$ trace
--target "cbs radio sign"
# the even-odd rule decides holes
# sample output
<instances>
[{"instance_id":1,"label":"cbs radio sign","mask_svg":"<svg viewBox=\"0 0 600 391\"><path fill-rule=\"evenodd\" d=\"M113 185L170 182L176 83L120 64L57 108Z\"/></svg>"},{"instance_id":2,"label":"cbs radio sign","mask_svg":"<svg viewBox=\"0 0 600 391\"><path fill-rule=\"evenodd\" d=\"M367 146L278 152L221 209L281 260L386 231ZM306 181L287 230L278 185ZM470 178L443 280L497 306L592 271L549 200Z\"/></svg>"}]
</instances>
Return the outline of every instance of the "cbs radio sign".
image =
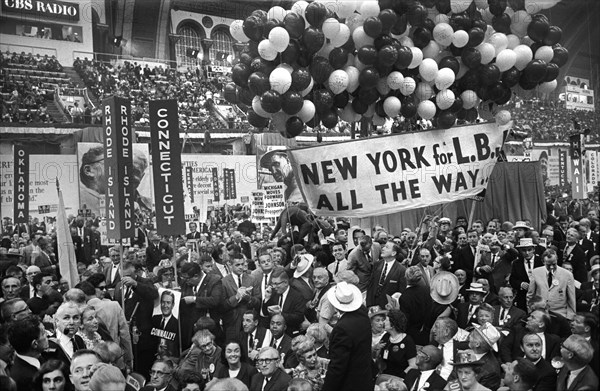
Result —
<instances>
[{"instance_id":1,"label":"cbs radio sign","mask_svg":"<svg viewBox=\"0 0 600 391\"><path fill-rule=\"evenodd\" d=\"M17 13L40 16L44 19L50 18L53 19L67 19L73 21L79 21L80 17L79 4L59 1L41 0L1 0L3 12Z\"/></svg>"}]
</instances>

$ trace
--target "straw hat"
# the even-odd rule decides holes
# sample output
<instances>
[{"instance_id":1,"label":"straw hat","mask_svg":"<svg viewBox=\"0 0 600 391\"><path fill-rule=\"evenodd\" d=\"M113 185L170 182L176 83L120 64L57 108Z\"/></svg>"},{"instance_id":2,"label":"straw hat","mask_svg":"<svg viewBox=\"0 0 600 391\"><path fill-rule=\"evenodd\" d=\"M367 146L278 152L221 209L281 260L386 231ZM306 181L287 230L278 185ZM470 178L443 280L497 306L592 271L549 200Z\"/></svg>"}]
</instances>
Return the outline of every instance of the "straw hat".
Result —
<instances>
[{"instance_id":1,"label":"straw hat","mask_svg":"<svg viewBox=\"0 0 600 391\"><path fill-rule=\"evenodd\" d=\"M531 228L530 226L525 223L527 222L521 221L517 221L513 227L513 229L516 229L521 228L526 230L530 230Z\"/></svg>"},{"instance_id":2,"label":"straw hat","mask_svg":"<svg viewBox=\"0 0 600 391\"><path fill-rule=\"evenodd\" d=\"M501 335L497 328L487 321L483 326L475 325L474 330L478 332L493 350L497 352L498 351L498 347L497 343L500 339Z\"/></svg>"},{"instance_id":3,"label":"straw hat","mask_svg":"<svg viewBox=\"0 0 600 391\"><path fill-rule=\"evenodd\" d=\"M338 310L346 312L351 312L357 310L362 304L363 298L359 288L344 281L343 280L327 291L327 297L331 304Z\"/></svg>"},{"instance_id":4,"label":"straw hat","mask_svg":"<svg viewBox=\"0 0 600 391\"><path fill-rule=\"evenodd\" d=\"M369 307L368 311L368 315L370 319L378 315L387 315L388 311L381 308L380 306L377 305Z\"/></svg>"},{"instance_id":5,"label":"straw hat","mask_svg":"<svg viewBox=\"0 0 600 391\"><path fill-rule=\"evenodd\" d=\"M442 271L435 274L431 282L431 288L430 293L433 300L440 304L445 305L454 302L458 296L459 290L459 282L457 277L453 273Z\"/></svg>"},{"instance_id":6,"label":"straw hat","mask_svg":"<svg viewBox=\"0 0 600 391\"><path fill-rule=\"evenodd\" d=\"M486 292L483 288L483 285L479 283L471 283L469 288L465 291L468 292L480 293L484 295L486 294Z\"/></svg>"},{"instance_id":7,"label":"straw hat","mask_svg":"<svg viewBox=\"0 0 600 391\"><path fill-rule=\"evenodd\" d=\"M310 268L313 263L314 259L313 255L309 254L302 254L293 275L294 278L299 278L307 272Z\"/></svg>"}]
</instances>

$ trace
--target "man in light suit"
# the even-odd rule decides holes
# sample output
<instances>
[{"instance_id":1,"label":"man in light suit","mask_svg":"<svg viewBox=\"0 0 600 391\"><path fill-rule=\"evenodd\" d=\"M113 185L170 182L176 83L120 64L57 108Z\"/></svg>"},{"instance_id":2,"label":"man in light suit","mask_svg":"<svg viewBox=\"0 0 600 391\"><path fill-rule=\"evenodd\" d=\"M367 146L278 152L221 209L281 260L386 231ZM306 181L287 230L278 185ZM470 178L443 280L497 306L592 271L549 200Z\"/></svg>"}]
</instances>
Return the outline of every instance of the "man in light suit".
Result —
<instances>
[{"instance_id":1,"label":"man in light suit","mask_svg":"<svg viewBox=\"0 0 600 391\"><path fill-rule=\"evenodd\" d=\"M569 272L561 267L556 266L558 260L556 252L552 249L547 249L543 255L544 266L538 267L533 270L527 295L528 302L535 296L539 296L547 299L547 310L560 314L568 319L572 319L576 311L576 302L574 280L573 275Z\"/></svg>"},{"instance_id":2,"label":"man in light suit","mask_svg":"<svg viewBox=\"0 0 600 391\"><path fill-rule=\"evenodd\" d=\"M431 252L428 248L422 247L419 251L419 263L416 265L421 269L422 277L422 283L429 289L431 285L431 280L435 272L431 265L432 261L432 257Z\"/></svg>"},{"instance_id":3,"label":"man in light suit","mask_svg":"<svg viewBox=\"0 0 600 391\"><path fill-rule=\"evenodd\" d=\"M556 387L556 391L564 391L597 390L599 386L599 382L598 378L588 364L592 360L593 354L593 349L589 342L583 337L579 335L570 335L562 344L560 350L560 354L564 363L564 367L560 371L558 375Z\"/></svg>"},{"instance_id":4,"label":"man in light suit","mask_svg":"<svg viewBox=\"0 0 600 391\"><path fill-rule=\"evenodd\" d=\"M374 266L374 270L368 285L366 299L367 307L378 305L383 309L387 303L387 299L386 295L392 295L397 292L403 293L406 288L406 281L405 276L406 268L397 261L401 250L399 246L392 241L388 241L382 248L381 254L382 260L376 262Z\"/></svg>"},{"instance_id":5,"label":"man in light suit","mask_svg":"<svg viewBox=\"0 0 600 391\"><path fill-rule=\"evenodd\" d=\"M373 243L371 237L367 236L362 236L359 240L359 245L352 250L348 256L348 269L354 272L358 276L359 280L358 287L362 292L366 291L372 272L373 266L373 262L377 260L372 257L371 250Z\"/></svg>"}]
</instances>

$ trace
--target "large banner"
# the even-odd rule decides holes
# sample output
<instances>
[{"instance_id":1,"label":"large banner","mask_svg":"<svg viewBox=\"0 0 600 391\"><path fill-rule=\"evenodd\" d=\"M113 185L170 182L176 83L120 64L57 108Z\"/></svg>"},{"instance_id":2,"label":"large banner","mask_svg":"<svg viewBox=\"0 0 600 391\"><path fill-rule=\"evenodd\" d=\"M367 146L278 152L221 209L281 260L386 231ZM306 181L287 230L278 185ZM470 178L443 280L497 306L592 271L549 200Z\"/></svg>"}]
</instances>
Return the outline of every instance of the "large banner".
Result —
<instances>
[{"instance_id":1,"label":"large banner","mask_svg":"<svg viewBox=\"0 0 600 391\"><path fill-rule=\"evenodd\" d=\"M149 101L152 154L152 164L155 166L153 172L157 232L162 235L177 235L185 233L185 224L183 202L183 191L180 138L179 140L178 108L176 100L161 100L157 101Z\"/></svg>"},{"instance_id":2,"label":"large banner","mask_svg":"<svg viewBox=\"0 0 600 391\"><path fill-rule=\"evenodd\" d=\"M301 191L308 205L317 215L361 217L381 215L463 199L477 195L485 188L501 151L505 134L512 124L500 128L493 123L447 129L387 136L289 151L288 154Z\"/></svg>"},{"instance_id":3,"label":"large banner","mask_svg":"<svg viewBox=\"0 0 600 391\"><path fill-rule=\"evenodd\" d=\"M29 153L25 147L21 145L14 145L14 155L13 159L14 163L14 180L13 184L14 190L14 224L28 223L29 207Z\"/></svg>"},{"instance_id":4,"label":"large banner","mask_svg":"<svg viewBox=\"0 0 600 391\"><path fill-rule=\"evenodd\" d=\"M181 158L185 173L183 177L185 219L189 221L196 220L204 222L207 216L208 206L212 206L225 204L236 205L243 202L242 197L247 196L257 189L256 162L255 156L237 155L182 154Z\"/></svg>"},{"instance_id":5,"label":"large banner","mask_svg":"<svg viewBox=\"0 0 600 391\"><path fill-rule=\"evenodd\" d=\"M40 155L34 154L29 156L29 163L28 174L29 178L28 187L28 214L33 218L43 219L47 211L53 218L58 208L58 197L56 189L56 178L59 178L67 215L77 215L79 203L78 195L77 162L75 155ZM13 192L13 187L15 183L13 155L1 155L0 160L1 173L0 190L1 216L13 218L15 196Z\"/></svg>"},{"instance_id":6,"label":"large banner","mask_svg":"<svg viewBox=\"0 0 600 391\"><path fill-rule=\"evenodd\" d=\"M77 147L76 168L79 172L79 203L80 209L86 209L97 216L105 217L105 197L107 186L107 179L104 166L104 146L100 143L78 143ZM134 184L135 197L134 204L135 209L148 213L153 210L152 193L152 175L148 148L148 144L134 143L133 148L133 178L129 178ZM62 194L67 195L66 190Z\"/></svg>"},{"instance_id":7,"label":"large banner","mask_svg":"<svg viewBox=\"0 0 600 391\"><path fill-rule=\"evenodd\" d=\"M284 188L284 195L285 201L294 203L303 201L292 167L291 163L288 157L286 148L282 146L267 146L257 145L257 175L258 189L263 189L265 185L278 183L282 183Z\"/></svg>"}]
</instances>

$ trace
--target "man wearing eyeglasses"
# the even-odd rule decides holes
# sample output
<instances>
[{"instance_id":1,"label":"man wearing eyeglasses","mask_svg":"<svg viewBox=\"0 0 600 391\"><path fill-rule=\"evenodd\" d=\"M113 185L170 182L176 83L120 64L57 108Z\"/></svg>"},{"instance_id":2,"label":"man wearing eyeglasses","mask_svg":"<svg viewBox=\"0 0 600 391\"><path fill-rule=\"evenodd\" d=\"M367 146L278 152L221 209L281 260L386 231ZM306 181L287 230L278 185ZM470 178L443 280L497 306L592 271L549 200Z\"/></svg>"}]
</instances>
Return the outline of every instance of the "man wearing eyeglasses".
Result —
<instances>
[{"instance_id":1,"label":"man wearing eyeglasses","mask_svg":"<svg viewBox=\"0 0 600 391\"><path fill-rule=\"evenodd\" d=\"M288 374L279 367L279 360L280 362L279 352L274 347L266 347L261 349L257 360L256 360L259 373L253 376L250 387L250 391L275 391L286 390L291 378Z\"/></svg>"},{"instance_id":2,"label":"man wearing eyeglasses","mask_svg":"<svg viewBox=\"0 0 600 391\"><path fill-rule=\"evenodd\" d=\"M147 385L143 387L140 391L176 391L176 388L170 383L171 381L173 369L173 363L169 360L158 360L154 362L150 371L150 379Z\"/></svg>"},{"instance_id":3,"label":"man wearing eyeglasses","mask_svg":"<svg viewBox=\"0 0 600 391\"><path fill-rule=\"evenodd\" d=\"M35 288L33 285L33 279L35 275L41 273L41 269L37 266L33 265L27 268L26 273L26 278L28 282L27 286L22 287L19 295L22 299L27 300L35 296Z\"/></svg>"}]
</instances>

